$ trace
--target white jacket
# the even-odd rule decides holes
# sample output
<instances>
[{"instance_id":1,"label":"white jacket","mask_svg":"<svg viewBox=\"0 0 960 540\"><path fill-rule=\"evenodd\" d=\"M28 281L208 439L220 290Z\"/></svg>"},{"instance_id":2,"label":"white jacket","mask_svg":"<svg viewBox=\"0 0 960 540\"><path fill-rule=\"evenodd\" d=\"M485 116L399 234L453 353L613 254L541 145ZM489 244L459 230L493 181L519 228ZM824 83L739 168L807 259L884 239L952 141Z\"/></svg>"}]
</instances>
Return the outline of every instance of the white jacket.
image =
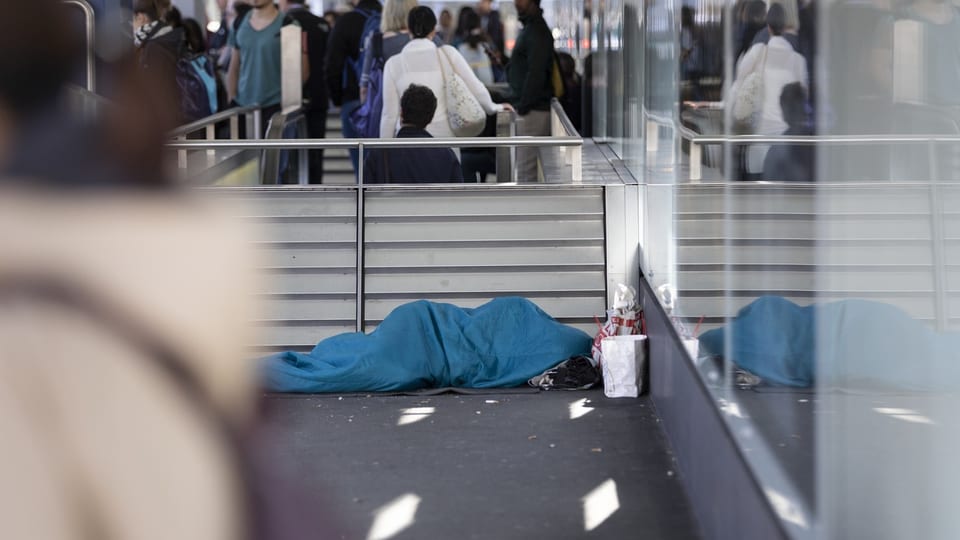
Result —
<instances>
[{"instance_id":1,"label":"white jacket","mask_svg":"<svg viewBox=\"0 0 960 540\"><path fill-rule=\"evenodd\" d=\"M783 118L780 100L781 91L787 84L799 82L807 86L807 68L805 59L793 49L792 45L783 37L771 36L767 45L755 44L746 52L737 64L735 88L749 75L756 70L763 69L763 98L762 113L754 134L775 135L782 134L788 127ZM765 155L770 145L751 145L748 151L748 171L753 172L761 172Z\"/></svg>"},{"instance_id":2,"label":"white jacket","mask_svg":"<svg viewBox=\"0 0 960 540\"><path fill-rule=\"evenodd\" d=\"M425 129L436 138L455 137L448 124L443 72L440 65L441 56L445 56L443 70L449 72L451 67L461 77L487 113L492 114L503 110L502 105L495 104L485 86L477 77L466 61L456 49L450 46L437 47L433 42L427 39L416 39L408 43L400 53L390 58L385 65L383 77L383 110L381 118L380 133L381 138L393 138L398 130L400 117L400 98L409 85L414 83L430 88L436 96L438 105L433 120Z\"/></svg>"}]
</instances>

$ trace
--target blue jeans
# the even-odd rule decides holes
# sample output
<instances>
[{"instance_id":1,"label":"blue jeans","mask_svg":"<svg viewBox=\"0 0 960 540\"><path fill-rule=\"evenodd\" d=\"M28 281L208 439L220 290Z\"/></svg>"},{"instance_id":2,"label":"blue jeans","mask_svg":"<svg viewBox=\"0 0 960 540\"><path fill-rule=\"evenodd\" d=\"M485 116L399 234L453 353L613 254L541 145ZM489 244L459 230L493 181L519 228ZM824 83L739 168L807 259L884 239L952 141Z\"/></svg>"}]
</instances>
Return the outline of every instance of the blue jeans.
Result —
<instances>
[{"instance_id":1,"label":"blue jeans","mask_svg":"<svg viewBox=\"0 0 960 540\"><path fill-rule=\"evenodd\" d=\"M360 100L355 100L342 103L341 110L342 133L344 138L358 138L359 134L354 125L351 118L352 113L361 106ZM352 164L355 174L357 174L359 167L358 168L359 154L358 149L351 149L349 151Z\"/></svg>"}]
</instances>

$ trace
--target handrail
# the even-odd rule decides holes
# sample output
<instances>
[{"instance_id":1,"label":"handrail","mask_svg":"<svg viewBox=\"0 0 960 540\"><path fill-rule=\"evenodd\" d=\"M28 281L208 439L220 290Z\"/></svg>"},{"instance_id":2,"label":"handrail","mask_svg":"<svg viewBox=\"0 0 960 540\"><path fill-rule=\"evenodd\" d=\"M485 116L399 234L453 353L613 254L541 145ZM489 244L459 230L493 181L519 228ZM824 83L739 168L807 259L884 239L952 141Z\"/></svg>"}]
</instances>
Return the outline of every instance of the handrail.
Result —
<instances>
[{"instance_id":1,"label":"handrail","mask_svg":"<svg viewBox=\"0 0 960 540\"><path fill-rule=\"evenodd\" d=\"M556 98L551 98L551 106L552 110L557 116L559 122L568 137L579 137L580 135L573 125L560 103Z\"/></svg>"},{"instance_id":2,"label":"handrail","mask_svg":"<svg viewBox=\"0 0 960 540\"><path fill-rule=\"evenodd\" d=\"M308 139L248 140L182 141L167 142L166 146L171 149L194 150L223 149L317 149L370 148L392 148L415 147L422 148L445 147L517 147L524 146L582 147L583 139L575 137L547 137L517 136L510 138L475 137L388 139Z\"/></svg>"},{"instance_id":3,"label":"handrail","mask_svg":"<svg viewBox=\"0 0 960 540\"><path fill-rule=\"evenodd\" d=\"M265 140L278 140L283 138L288 125L295 122L297 129L297 138L305 138L307 129L305 111L302 107L295 107L276 112L268 121ZM281 150L274 148L264 149L261 165L261 184L279 183L281 156ZM309 161L307 152L301 149L299 153L298 170L299 176L298 183L302 185L309 184Z\"/></svg>"},{"instance_id":4,"label":"handrail","mask_svg":"<svg viewBox=\"0 0 960 540\"><path fill-rule=\"evenodd\" d=\"M95 74L96 70L95 63L95 13L91 5L85 0L63 0L64 3L79 7L84 13L86 29L85 27L86 36L87 56L86 76L87 80L86 89L92 93L96 93L96 79Z\"/></svg>"},{"instance_id":5,"label":"handrail","mask_svg":"<svg viewBox=\"0 0 960 540\"><path fill-rule=\"evenodd\" d=\"M252 105L243 107L236 107L205 117L184 125L177 128L168 135L172 138L174 138L198 131L207 127L230 119L235 116L251 113L259 109L259 105Z\"/></svg>"}]
</instances>

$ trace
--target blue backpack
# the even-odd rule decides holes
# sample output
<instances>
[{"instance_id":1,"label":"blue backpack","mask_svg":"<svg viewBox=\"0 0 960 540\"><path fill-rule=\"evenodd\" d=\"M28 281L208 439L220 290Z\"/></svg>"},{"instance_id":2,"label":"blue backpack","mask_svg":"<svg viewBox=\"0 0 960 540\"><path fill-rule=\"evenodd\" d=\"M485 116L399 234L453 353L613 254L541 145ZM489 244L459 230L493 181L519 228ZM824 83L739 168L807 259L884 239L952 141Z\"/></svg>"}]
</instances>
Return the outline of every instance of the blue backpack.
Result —
<instances>
[{"instance_id":1,"label":"blue backpack","mask_svg":"<svg viewBox=\"0 0 960 540\"><path fill-rule=\"evenodd\" d=\"M371 46L367 54L372 54L372 61L367 90L366 101L351 116L359 137L364 138L378 138L380 134L380 122L383 105L383 70L385 63L383 55L383 34L377 31L371 38Z\"/></svg>"},{"instance_id":2,"label":"blue backpack","mask_svg":"<svg viewBox=\"0 0 960 540\"><path fill-rule=\"evenodd\" d=\"M355 58L347 56L342 79L343 88L347 88L348 80L346 70L348 66L352 68L358 82L362 75L363 61L367 40L379 29L381 21L381 15L379 12L366 10L357 8L355 12L359 13L365 17L365 22L361 34L359 45L359 55Z\"/></svg>"}]
</instances>

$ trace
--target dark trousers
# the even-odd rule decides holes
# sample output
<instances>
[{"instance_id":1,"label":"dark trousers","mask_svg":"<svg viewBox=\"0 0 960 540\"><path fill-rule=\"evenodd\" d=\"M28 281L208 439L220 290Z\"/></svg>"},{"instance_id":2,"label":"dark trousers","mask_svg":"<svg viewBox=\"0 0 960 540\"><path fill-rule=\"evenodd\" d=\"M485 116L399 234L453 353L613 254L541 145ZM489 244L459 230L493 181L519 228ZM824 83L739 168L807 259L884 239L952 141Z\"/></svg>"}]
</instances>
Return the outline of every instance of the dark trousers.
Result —
<instances>
[{"instance_id":1,"label":"dark trousers","mask_svg":"<svg viewBox=\"0 0 960 540\"><path fill-rule=\"evenodd\" d=\"M325 138L328 109L325 106L323 107L312 107L306 110L306 116L308 138L317 139ZM309 150L309 180L311 184L323 184L323 170L324 166L322 149Z\"/></svg>"}]
</instances>

